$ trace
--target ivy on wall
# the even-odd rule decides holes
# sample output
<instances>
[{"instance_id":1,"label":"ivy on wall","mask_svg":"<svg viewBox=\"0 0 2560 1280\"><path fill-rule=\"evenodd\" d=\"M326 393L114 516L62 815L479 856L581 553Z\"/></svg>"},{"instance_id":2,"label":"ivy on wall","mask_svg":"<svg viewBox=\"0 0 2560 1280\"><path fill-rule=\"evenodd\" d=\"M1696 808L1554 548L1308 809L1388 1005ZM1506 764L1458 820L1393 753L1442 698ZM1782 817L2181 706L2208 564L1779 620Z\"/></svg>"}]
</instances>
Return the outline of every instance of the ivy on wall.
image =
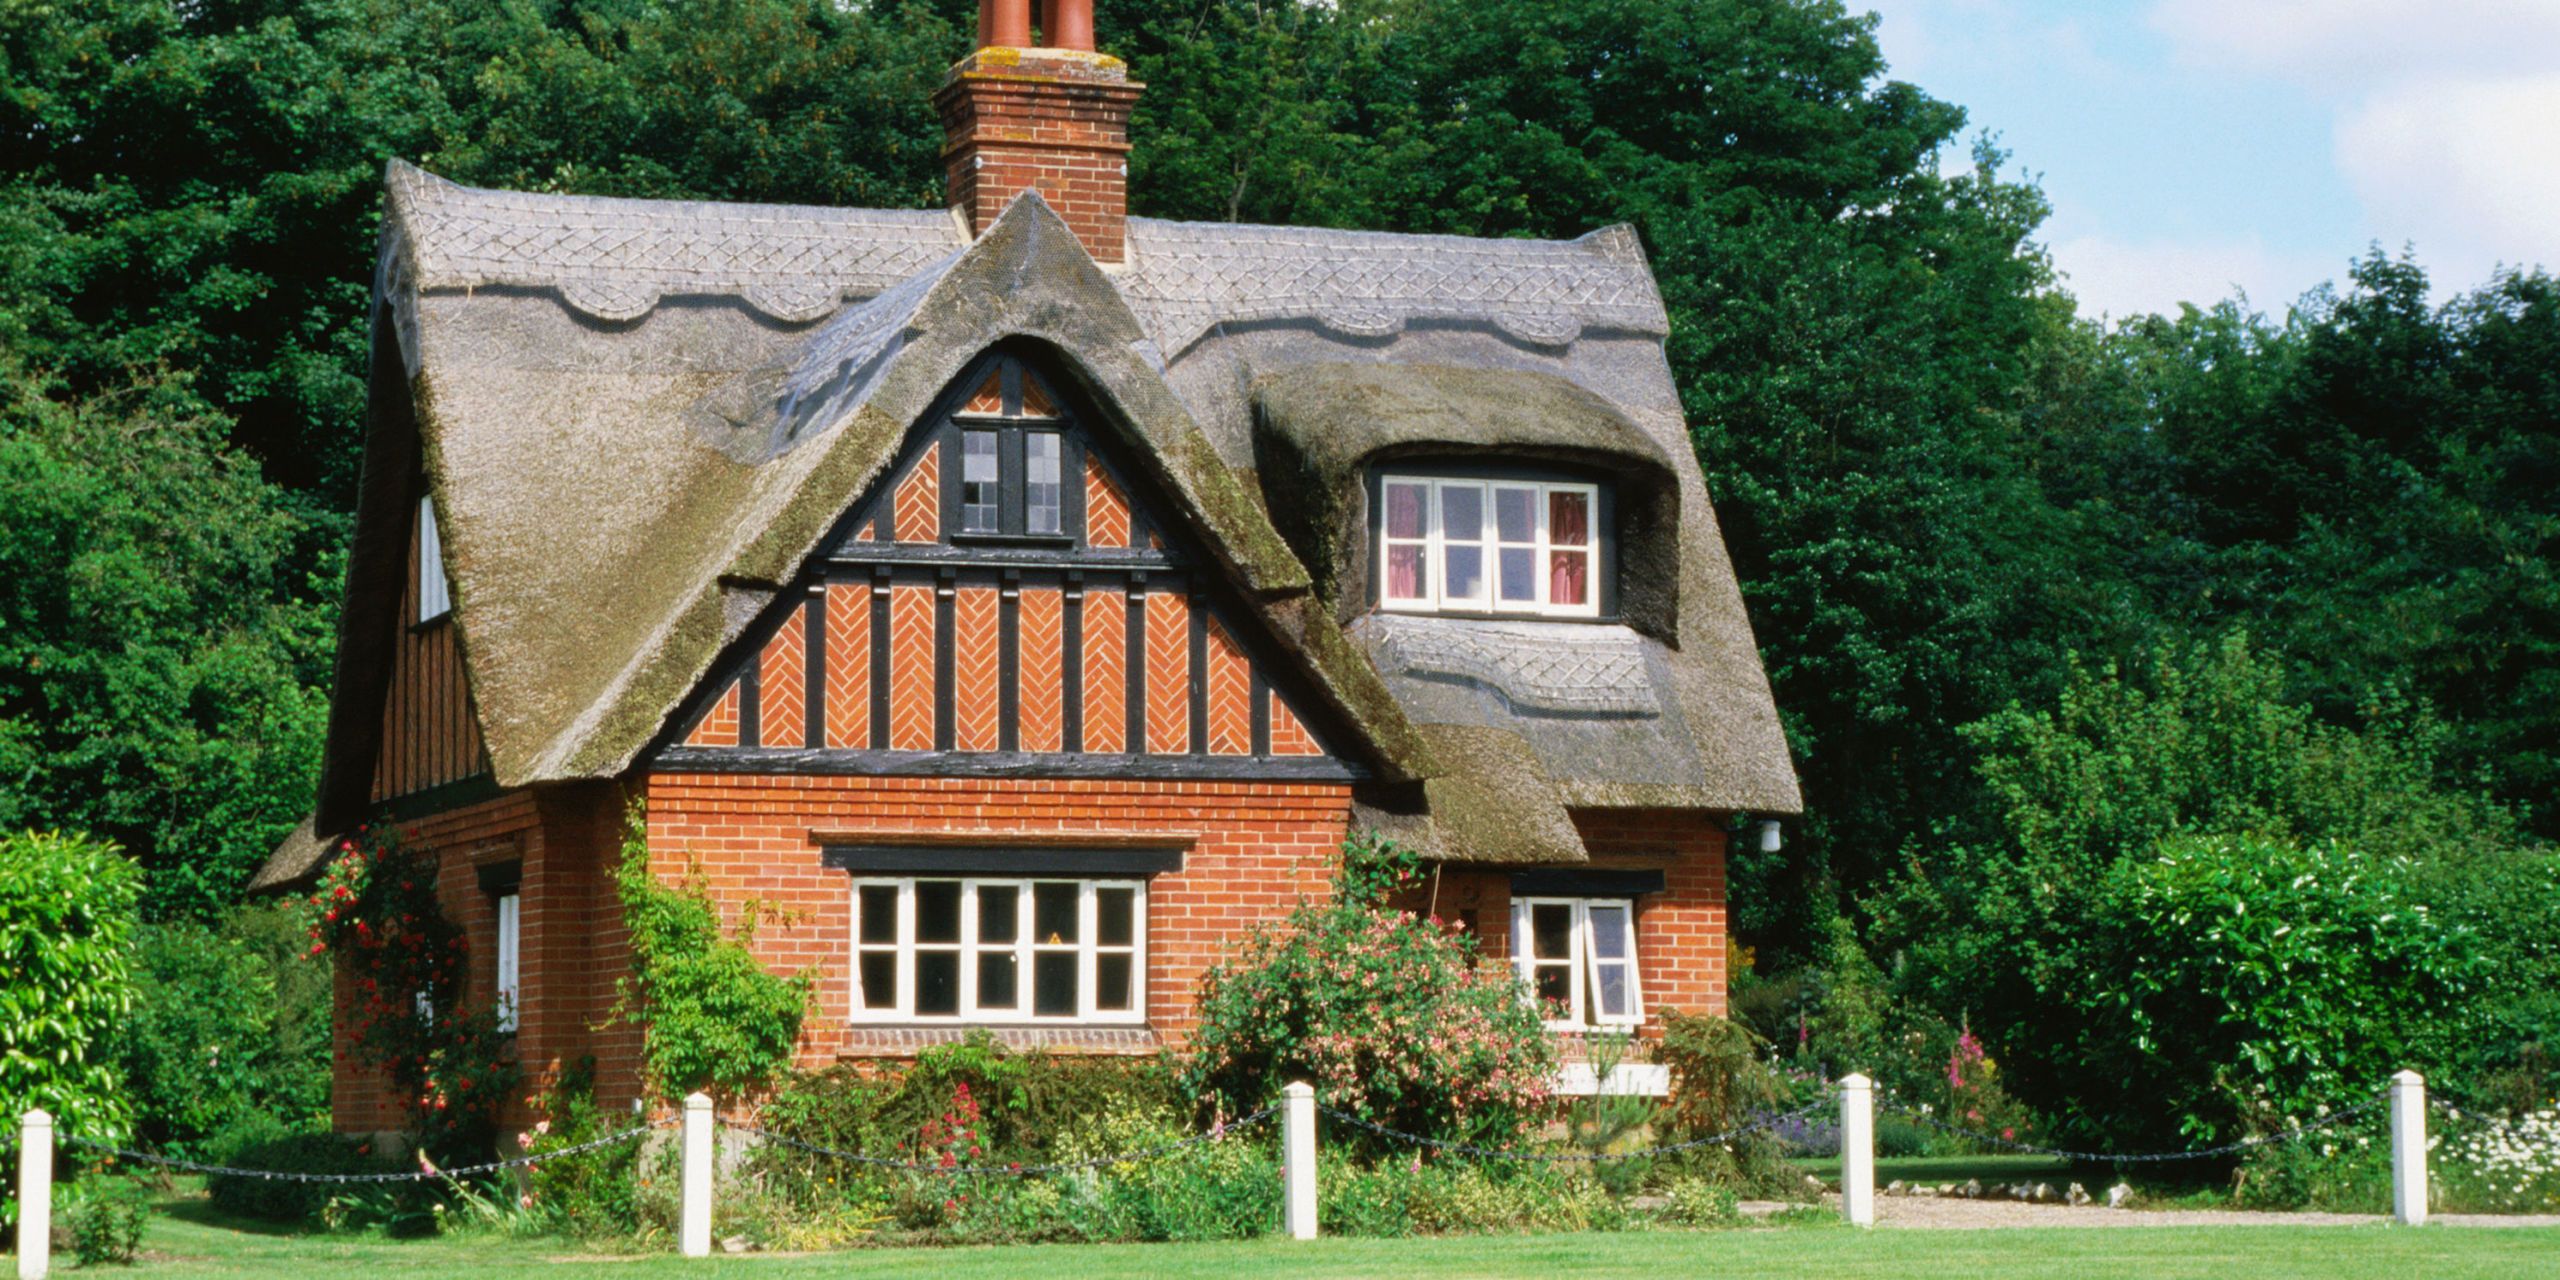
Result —
<instances>
[{"instance_id":1,"label":"ivy on wall","mask_svg":"<svg viewBox=\"0 0 2560 1280\"><path fill-rule=\"evenodd\" d=\"M719 911L696 872L681 883L663 882L651 872L644 805L636 798L627 809L623 850L616 881L633 951L631 974L620 982L620 1014L645 1028L644 1067L651 1087L670 1099L702 1088L730 1096L766 1084L791 1066L813 984L810 974L778 975L767 971L750 950L756 915L750 910L734 935L724 934Z\"/></svg>"}]
</instances>

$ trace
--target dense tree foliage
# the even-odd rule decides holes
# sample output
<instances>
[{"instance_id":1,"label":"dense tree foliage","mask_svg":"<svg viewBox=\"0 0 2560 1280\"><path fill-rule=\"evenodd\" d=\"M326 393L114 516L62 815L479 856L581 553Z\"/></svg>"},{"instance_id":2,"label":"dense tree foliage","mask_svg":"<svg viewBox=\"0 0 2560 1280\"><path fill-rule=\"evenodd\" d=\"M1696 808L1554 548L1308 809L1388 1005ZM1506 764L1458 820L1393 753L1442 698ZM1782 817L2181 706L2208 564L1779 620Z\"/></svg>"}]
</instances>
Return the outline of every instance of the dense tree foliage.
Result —
<instances>
[{"instance_id":1,"label":"dense tree foliage","mask_svg":"<svg viewBox=\"0 0 2560 1280\"><path fill-rule=\"evenodd\" d=\"M1572 236L1623 221L1642 235L1672 318L1671 358L1811 805L1779 856L1737 855L1736 917L1763 964L1853 973L1882 913L1880 965L1947 1019L2035 1009L2031 958L1963 953L1997 931L2067 928L1996 874L2069 873L2083 896L2169 833L2369 853L2422 812L2455 824L2478 857L2423 859L2434 900L2487 929L2538 899L2534 842L2560 832L2560 369L2560 282L2521 271L2439 306L2416 263L2373 255L2281 317L2231 303L2103 328L2077 321L2035 241L2045 202L1986 139L1959 173L1939 161L1968 142L1963 109L1888 76L1869 18L1834 0L1101 0L1098 29L1149 86L1134 125L1132 195L1141 214L1496 235ZM0 825L65 823L112 834L148 868L150 914L210 916L308 801L356 452L381 165L397 155L467 183L574 192L925 207L939 200L932 85L965 47L974 12L955 0L507 0L70 0L0 11L0 651ZM2065 785L2032 770L2068 760L2091 789L2137 763L2159 775L2050 831L2027 818ZM2344 751L2417 809L2396 812L2305 798ZM2101 730L2108 717L2298 757L2260 768ZM2207 645L2238 626L2256 638L2244 655ZM2550 947L2511 926L2497 947Z\"/></svg>"}]
</instances>

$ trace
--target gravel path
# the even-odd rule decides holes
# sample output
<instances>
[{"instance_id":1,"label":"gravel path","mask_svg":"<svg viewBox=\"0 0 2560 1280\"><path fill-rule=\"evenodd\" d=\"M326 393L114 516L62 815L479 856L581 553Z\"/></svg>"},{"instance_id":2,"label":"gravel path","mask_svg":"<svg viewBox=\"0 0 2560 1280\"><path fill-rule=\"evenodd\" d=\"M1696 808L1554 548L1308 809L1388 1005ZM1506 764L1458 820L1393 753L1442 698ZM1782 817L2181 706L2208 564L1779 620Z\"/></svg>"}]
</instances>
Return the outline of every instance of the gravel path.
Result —
<instances>
[{"instance_id":1,"label":"gravel path","mask_svg":"<svg viewBox=\"0 0 2560 1280\"><path fill-rule=\"evenodd\" d=\"M2226 1210L2152 1210L2023 1203L2009 1200L1879 1196L1877 1200L1879 1226L1919 1229L1986 1229L2043 1227L2112 1228L2223 1226L2375 1226L2390 1222L2388 1216L2311 1212L2265 1212ZM2502 1228L2560 1228L2560 1215L2483 1215L2433 1214L2428 1222L2450 1226ZM1779 1202L1745 1202L1746 1213L1763 1214L1785 1207ZM1838 1197L1826 1197L1826 1206L1837 1213Z\"/></svg>"}]
</instances>

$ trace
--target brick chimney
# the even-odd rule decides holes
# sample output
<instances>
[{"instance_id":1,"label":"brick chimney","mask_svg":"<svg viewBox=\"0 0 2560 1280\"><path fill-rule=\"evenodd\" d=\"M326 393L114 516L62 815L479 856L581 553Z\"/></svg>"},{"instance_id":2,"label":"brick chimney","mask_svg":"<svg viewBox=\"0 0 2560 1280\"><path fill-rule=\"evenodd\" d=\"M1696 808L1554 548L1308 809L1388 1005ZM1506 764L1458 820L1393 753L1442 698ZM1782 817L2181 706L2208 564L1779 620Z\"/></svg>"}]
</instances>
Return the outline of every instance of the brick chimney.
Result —
<instances>
[{"instance_id":1,"label":"brick chimney","mask_svg":"<svg viewBox=\"0 0 2560 1280\"><path fill-rule=\"evenodd\" d=\"M1046 0L1041 29L1048 45L1031 46L1031 0L982 0L977 48L954 68L934 97L947 131L944 147L948 197L976 235L982 233L1021 191L1037 189L1100 263L1125 262L1127 121L1143 85L1128 80L1125 63L1094 50L1092 0Z\"/></svg>"}]
</instances>

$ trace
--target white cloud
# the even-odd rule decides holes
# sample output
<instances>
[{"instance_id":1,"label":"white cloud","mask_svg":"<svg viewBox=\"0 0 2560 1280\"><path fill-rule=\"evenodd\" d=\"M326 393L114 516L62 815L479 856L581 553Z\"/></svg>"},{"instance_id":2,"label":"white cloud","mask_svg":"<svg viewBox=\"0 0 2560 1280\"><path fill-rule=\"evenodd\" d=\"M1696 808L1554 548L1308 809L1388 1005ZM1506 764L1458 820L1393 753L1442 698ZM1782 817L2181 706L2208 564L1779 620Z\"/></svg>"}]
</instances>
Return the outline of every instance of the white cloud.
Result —
<instances>
[{"instance_id":1,"label":"white cloud","mask_svg":"<svg viewBox=\"0 0 2560 1280\"><path fill-rule=\"evenodd\" d=\"M2160 0L2148 14L2152 28L2168 38L2179 57L2191 63L2277 74L2324 93L2353 94L2416 73L2449 71L2474 75L2496 75L2560 67L2560 5L2547 0Z\"/></svg>"},{"instance_id":2,"label":"white cloud","mask_svg":"<svg viewBox=\"0 0 2560 1280\"><path fill-rule=\"evenodd\" d=\"M2239 292L2246 295L2252 308L2280 314L2300 293L2335 272L2330 264L2306 261L2270 250L2258 237L2202 242L2164 240L2129 241L2101 233L2056 240L2048 248L2083 316L2123 318L2146 313L2174 314L2181 302L2206 308Z\"/></svg>"},{"instance_id":3,"label":"white cloud","mask_svg":"<svg viewBox=\"0 0 2560 1280\"><path fill-rule=\"evenodd\" d=\"M2493 261L2560 263L2560 74L2492 79L2415 81L2382 90L2341 115L2336 130L2336 161L2378 228L2405 229L2440 277L2457 270L2463 275L2439 284L2477 284Z\"/></svg>"},{"instance_id":4,"label":"white cloud","mask_svg":"<svg viewBox=\"0 0 2560 1280\"><path fill-rule=\"evenodd\" d=\"M2560 265L2560 67L2560 4L2550 0L2159 0L2149 21L2190 64L2282 77L2331 110L2334 162L2360 202L2365 234L2392 252L2413 244L2441 292L2481 283L2495 263Z\"/></svg>"}]
</instances>

